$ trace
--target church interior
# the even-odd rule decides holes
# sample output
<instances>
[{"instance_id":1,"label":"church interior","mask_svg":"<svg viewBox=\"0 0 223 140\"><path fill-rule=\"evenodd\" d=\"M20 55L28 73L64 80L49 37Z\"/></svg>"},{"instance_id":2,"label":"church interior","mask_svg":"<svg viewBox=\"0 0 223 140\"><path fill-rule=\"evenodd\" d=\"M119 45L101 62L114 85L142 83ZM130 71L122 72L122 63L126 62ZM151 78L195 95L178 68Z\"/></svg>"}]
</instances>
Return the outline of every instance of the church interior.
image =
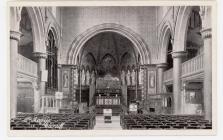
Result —
<instances>
[{"instance_id":1,"label":"church interior","mask_svg":"<svg viewBox=\"0 0 223 140\"><path fill-rule=\"evenodd\" d=\"M114 7L110 6L76 7L10 7L10 130L79 130L92 129L96 130L111 129L125 129L129 130L160 129L212 129L212 42L211 7L207 6L128 6Z\"/></svg>"}]
</instances>

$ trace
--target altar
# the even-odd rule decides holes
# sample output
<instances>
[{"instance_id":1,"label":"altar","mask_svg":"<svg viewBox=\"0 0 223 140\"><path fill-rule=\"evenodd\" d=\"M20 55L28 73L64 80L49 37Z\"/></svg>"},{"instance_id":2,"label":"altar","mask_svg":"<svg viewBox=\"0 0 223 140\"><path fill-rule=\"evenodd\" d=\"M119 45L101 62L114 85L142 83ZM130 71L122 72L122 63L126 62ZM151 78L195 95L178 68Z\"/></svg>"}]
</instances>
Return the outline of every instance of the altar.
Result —
<instances>
[{"instance_id":1,"label":"altar","mask_svg":"<svg viewBox=\"0 0 223 140\"><path fill-rule=\"evenodd\" d=\"M96 86L95 99L95 103L96 109L98 114L103 114L103 110L108 108L112 110L112 113L113 115L118 114L121 112L121 97L122 99L121 92L121 87L120 81L117 77L113 77L110 75L106 75L106 76L102 78L98 78L96 81Z\"/></svg>"},{"instance_id":2,"label":"altar","mask_svg":"<svg viewBox=\"0 0 223 140\"><path fill-rule=\"evenodd\" d=\"M104 106L109 105L120 105L120 100L121 96L120 91L119 89L112 90L112 89L107 90L109 89L99 89L101 90L97 90L96 93L96 106L99 106L103 105L101 106L106 105Z\"/></svg>"},{"instance_id":3,"label":"altar","mask_svg":"<svg viewBox=\"0 0 223 140\"><path fill-rule=\"evenodd\" d=\"M121 93L120 89L99 89L101 90L96 90L96 93L95 98L97 114L103 114L103 110L108 108L112 110L112 115L118 115L121 111Z\"/></svg>"}]
</instances>

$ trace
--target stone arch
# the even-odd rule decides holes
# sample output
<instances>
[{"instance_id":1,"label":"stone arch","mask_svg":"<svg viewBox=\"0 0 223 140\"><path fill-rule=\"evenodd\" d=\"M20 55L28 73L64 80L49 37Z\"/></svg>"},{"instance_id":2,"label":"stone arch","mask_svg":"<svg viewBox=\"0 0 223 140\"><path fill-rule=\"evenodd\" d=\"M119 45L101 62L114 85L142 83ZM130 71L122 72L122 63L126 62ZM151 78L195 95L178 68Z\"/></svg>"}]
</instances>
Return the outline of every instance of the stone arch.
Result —
<instances>
[{"instance_id":1,"label":"stone arch","mask_svg":"<svg viewBox=\"0 0 223 140\"><path fill-rule=\"evenodd\" d=\"M39 52L46 53L45 36L45 30L43 21L43 17L41 11L39 7L24 7L22 8L26 8L29 15L30 21L31 19L32 28L33 30L32 31L34 39L33 41L34 43L33 48L34 46L33 51L35 52Z\"/></svg>"},{"instance_id":2,"label":"stone arch","mask_svg":"<svg viewBox=\"0 0 223 140\"><path fill-rule=\"evenodd\" d=\"M91 52L89 52L83 56L82 57L81 61L81 65L85 65L89 67L90 70L94 69L94 68L96 65L96 60L94 56Z\"/></svg>"},{"instance_id":3,"label":"stone arch","mask_svg":"<svg viewBox=\"0 0 223 140\"><path fill-rule=\"evenodd\" d=\"M173 52L180 52L185 51L186 47L185 49L187 36L188 25L191 12L193 7L191 6L181 6L179 9L177 16L177 19L175 28L174 39Z\"/></svg>"},{"instance_id":4,"label":"stone arch","mask_svg":"<svg viewBox=\"0 0 223 140\"><path fill-rule=\"evenodd\" d=\"M49 31L52 31L55 38L55 40L57 48L58 48L60 44L59 27L57 25L56 26L54 22L50 22L48 25L45 35L46 41L47 41Z\"/></svg>"},{"instance_id":5,"label":"stone arch","mask_svg":"<svg viewBox=\"0 0 223 140\"><path fill-rule=\"evenodd\" d=\"M177 16L176 27L175 26L174 40L173 51L176 52L182 52L186 50L187 30L188 32L189 19L191 15L192 11L195 6L181 6L179 9ZM202 26L201 24L202 28L204 24L203 25L204 19L201 17L203 17L202 12L200 12L199 13L201 20ZM202 11L202 6L201 6L198 8Z\"/></svg>"},{"instance_id":6,"label":"stone arch","mask_svg":"<svg viewBox=\"0 0 223 140\"><path fill-rule=\"evenodd\" d=\"M43 19L41 11L39 7L11 7L10 10L10 30L13 31L19 31L19 27L21 18L21 14L22 8L26 8L27 11L31 22L32 27L33 41L33 51L36 52L40 52L45 53L46 51L45 39L44 37L45 31L44 26Z\"/></svg>"},{"instance_id":7,"label":"stone arch","mask_svg":"<svg viewBox=\"0 0 223 140\"><path fill-rule=\"evenodd\" d=\"M118 62L117 61L114 56L109 53L105 54L102 58L100 63L103 63L104 60L105 62L105 60L110 58L114 64Z\"/></svg>"},{"instance_id":8,"label":"stone arch","mask_svg":"<svg viewBox=\"0 0 223 140\"><path fill-rule=\"evenodd\" d=\"M86 58L86 60L92 62L95 66L96 64L96 60L94 56L91 52L89 52L84 56L82 58L83 60L85 56ZM83 61L82 60L82 62L83 62ZM81 62L81 64L82 64L82 63Z\"/></svg>"},{"instance_id":9,"label":"stone arch","mask_svg":"<svg viewBox=\"0 0 223 140\"><path fill-rule=\"evenodd\" d=\"M167 59L167 55L168 43L170 36L173 38L174 34L173 36L173 31L169 22L167 21L165 22L164 22L162 27L160 31L159 45L160 47L160 63L166 63Z\"/></svg>"},{"instance_id":10,"label":"stone arch","mask_svg":"<svg viewBox=\"0 0 223 140\"><path fill-rule=\"evenodd\" d=\"M128 39L134 44L135 50L137 50L141 57L140 63L143 64L149 64L151 63L149 50L148 47L143 39L137 34L130 29L122 25L117 24L113 23L107 23L103 24L97 25L87 30L83 33L77 36L72 43L68 51L67 58L67 64L73 64L77 65L78 63L78 55L81 51L81 49L86 42L91 38L96 35L103 32L108 32L108 31L117 33L121 35L122 35Z\"/></svg>"},{"instance_id":11,"label":"stone arch","mask_svg":"<svg viewBox=\"0 0 223 140\"><path fill-rule=\"evenodd\" d=\"M19 31L20 22L21 18L21 9L23 8L17 7L10 7L10 17L9 15L10 19L10 30L13 31Z\"/></svg>"},{"instance_id":12,"label":"stone arch","mask_svg":"<svg viewBox=\"0 0 223 140\"><path fill-rule=\"evenodd\" d=\"M125 52L121 57L121 61L120 62L121 66L125 65L126 64L130 64L132 61L135 65L136 63L136 58L135 60L132 56L131 58L131 54L129 52Z\"/></svg>"}]
</instances>

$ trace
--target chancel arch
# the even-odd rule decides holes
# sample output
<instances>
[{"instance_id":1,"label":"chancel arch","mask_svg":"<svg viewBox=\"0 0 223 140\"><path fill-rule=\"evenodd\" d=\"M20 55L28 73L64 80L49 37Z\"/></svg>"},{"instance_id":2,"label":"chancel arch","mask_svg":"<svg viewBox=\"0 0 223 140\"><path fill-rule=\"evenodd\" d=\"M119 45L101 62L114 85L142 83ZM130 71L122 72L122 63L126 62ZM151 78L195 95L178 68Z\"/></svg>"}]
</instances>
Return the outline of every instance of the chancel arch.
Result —
<instances>
[{"instance_id":1,"label":"chancel arch","mask_svg":"<svg viewBox=\"0 0 223 140\"><path fill-rule=\"evenodd\" d=\"M91 104L92 97L98 98L104 97L107 93L101 93L101 91L107 90L107 92L112 95L105 98L113 98L113 93L109 93L115 90L120 91L116 93L117 98L123 98L126 100L119 103L127 105L136 98L136 88L139 88L138 82L139 70L140 61L137 61L137 58L141 59L140 58L139 54L135 48L133 43L126 37L116 32L108 31L106 32L102 32L97 34L89 39L83 46L79 54L80 58L77 67L82 68L90 67L92 69L88 71L85 69L79 69L79 75L81 84L77 90L77 99L80 103L80 95L82 96L81 99L86 101L86 97L89 98L89 103ZM96 82L86 82L89 81L93 81L91 76L93 72L96 76L94 77ZM127 98L127 90L132 91ZM89 90L90 95L85 91ZM97 85L92 85L91 83L95 83ZM138 96L141 97L141 91ZM126 88L125 92L122 88ZM90 78L90 80L86 80Z\"/></svg>"},{"instance_id":2,"label":"chancel arch","mask_svg":"<svg viewBox=\"0 0 223 140\"><path fill-rule=\"evenodd\" d=\"M70 64L75 64L79 63L77 61L78 55L82 48L83 44L85 44L85 42L94 36L100 33L107 32L114 32L122 35L129 39L134 45L134 49L136 49L140 55L141 61L140 59L141 64L149 64L151 63L149 50L146 44L142 38L131 30L124 26L117 24L111 23L107 23L105 24L97 25L87 30L83 33L75 38L71 45L67 55L67 63Z\"/></svg>"}]
</instances>

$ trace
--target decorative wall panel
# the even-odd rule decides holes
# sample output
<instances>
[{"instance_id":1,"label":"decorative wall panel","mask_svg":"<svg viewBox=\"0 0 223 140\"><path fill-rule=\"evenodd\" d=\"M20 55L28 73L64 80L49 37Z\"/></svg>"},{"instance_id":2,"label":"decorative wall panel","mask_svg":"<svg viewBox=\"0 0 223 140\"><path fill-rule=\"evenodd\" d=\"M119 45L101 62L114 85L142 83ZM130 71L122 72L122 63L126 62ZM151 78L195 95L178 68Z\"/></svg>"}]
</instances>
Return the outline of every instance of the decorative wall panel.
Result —
<instances>
[{"instance_id":1,"label":"decorative wall panel","mask_svg":"<svg viewBox=\"0 0 223 140\"><path fill-rule=\"evenodd\" d=\"M148 69L148 78L147 76L148 80L148 94L155 94L156 92L156 70L154 69L155 70L151 69Z\"/></svg>"}]
</instances>

